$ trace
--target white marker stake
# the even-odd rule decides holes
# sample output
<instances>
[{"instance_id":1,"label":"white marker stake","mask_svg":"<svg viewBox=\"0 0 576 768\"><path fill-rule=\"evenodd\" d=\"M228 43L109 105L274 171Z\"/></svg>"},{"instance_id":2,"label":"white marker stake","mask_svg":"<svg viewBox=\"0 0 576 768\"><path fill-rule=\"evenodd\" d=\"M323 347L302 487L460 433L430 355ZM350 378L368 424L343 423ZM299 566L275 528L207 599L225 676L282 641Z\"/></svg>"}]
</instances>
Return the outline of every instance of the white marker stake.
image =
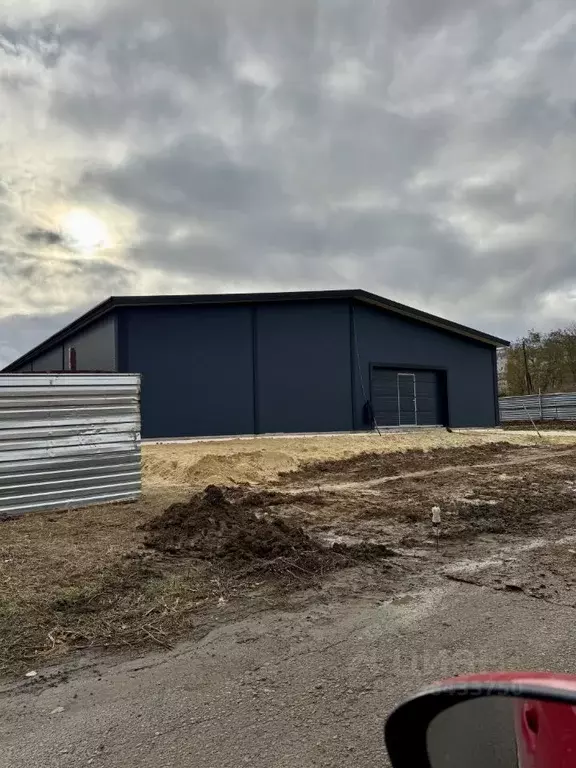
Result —
<instances>
[{"instance_id":1,"label":"white marker stake","mask_svg":"<svg viewBox=\"0 0 576 768\"><path fill-rule=\"evenodd\" d=\"M441 511L440 507L436 506L432 508L432 522L435 535L436 539L436 548L438 552L439 546L439 541L441 518Z\"/></svg>"}]
</instances>

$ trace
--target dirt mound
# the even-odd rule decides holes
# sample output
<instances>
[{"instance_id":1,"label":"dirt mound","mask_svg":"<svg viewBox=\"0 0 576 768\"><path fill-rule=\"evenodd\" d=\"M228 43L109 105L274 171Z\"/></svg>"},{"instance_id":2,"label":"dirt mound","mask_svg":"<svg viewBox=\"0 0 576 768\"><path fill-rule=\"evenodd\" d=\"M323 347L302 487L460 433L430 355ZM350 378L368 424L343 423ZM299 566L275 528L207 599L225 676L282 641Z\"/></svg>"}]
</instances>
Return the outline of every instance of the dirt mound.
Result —
<instances>
[{"instance_id":1,"label":"dirt mound","mask_svg":"<svg viewBox=\"0 0 576 768\"><path fill-rule=\"evenodd\" d=\"M281 559L310 571L316 571L346 565L348 558L341 553L324 547L296 525L268 512L269 507L293 501L293 497L271 492L251 493L248 489L208 486L203 492L193 495L188 502L172 505L160 516L146 525L147 534L145 545L165 554L196 557L204 560L225 561L232 565L250 564L275 561Z\"/></svg>"},{"instance_id":2,"label":"dirt mound","mask_svg":"<svg viewBox=\"0 0 576 768\"><path fill-rule=\"evenodd\" d=\"M170 556L190 556L224 564L236 569L242 566L277 575L296 575L300 578L364 562L372 562L393 556L394 552L385 546L364 541L350 545L335 544L326 547L294 523L269 512L269 508L294 501L298 496L267 491L252 492L248 489L208 486L203 492L193 495L188 502L172 505L160 516L146 525L145 546ZM318 504L320 499L313 494L301 494L303 500Z\"/></svg>"},{"instance_id":3,"label":"dirt mound","mask_svg":"<svg viewBox=\"0 0 576 768\"><path fill-rule=\"evenodd\" d=\"M502 441L491 443L453 448L438 448L427 451L420 449L414 449L403 452L391 453L363 453L344 459L318 461L310 462L298 470L281 474L281 482L287 483L304 481L314 481L321 482L327 478L331 481L340 480L358 481L450 466L459 466L494 461L514 451L532 449Z\"/></svg>"}]
</instances>

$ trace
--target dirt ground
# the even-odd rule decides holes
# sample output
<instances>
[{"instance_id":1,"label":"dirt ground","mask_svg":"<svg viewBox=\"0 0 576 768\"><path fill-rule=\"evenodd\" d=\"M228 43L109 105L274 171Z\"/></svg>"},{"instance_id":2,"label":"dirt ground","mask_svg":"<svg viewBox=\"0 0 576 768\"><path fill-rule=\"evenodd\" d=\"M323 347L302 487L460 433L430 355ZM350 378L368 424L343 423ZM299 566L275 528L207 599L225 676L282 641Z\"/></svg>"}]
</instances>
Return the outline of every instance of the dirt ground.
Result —
<instances>
[{"instance_id":1,"label":"dirt ground","mask_svg":"<svg viewBox=\"0 0 576 768\"><path fill-rule=\"evenodd\" d=\"M534 427L541 431L575 430L576 430L576 421L550 420L552 421L536 421L533 423L528 420L524 421L516 421L503 424L503 428L508 431L520 430L521 431L534 431Z\"/></svg>"},{"instance_id":2,"label":"dirt ground","mask_svg":"<svg viewBox=\"0 0 576 768\"><path fill-rule=\"evenodd\" d=\"M277 768L383 768L389 764L384 757L382 733L385 717L403 700L442 677L489 670L541 669L575 674L574 637L574 609L517 593L451 581L424 566L416 588L389 596L360 579L352 580L353 570L340 571L307 599L294 593L295 606L255 613L240 621L222 624L200 640L134 658L115 655L79 659L41 672L34 680L23 678L0 687L0 768L83 768L87 766L113 768L237 768L244 765Z\"/></svg>"},{"instance_id":3,"label":"dirt ground","mask_svg":"<svg viewBox=\"0 0 576 768\"><path fill-rule=\"evenodd\" d=\"M529 565L512 555L490 571L450 572L453 563L470 557L491 562L507 546L512 551L537 538L570 536L574 528L576 440L569 435L538 440L532 434L495 432L431 433L205 442L144 446L144 492L140 502L28 516L0 524L0 673L16 675L77 653L123 650L134 653L150 647L167 649L183 638L202 638L213 626L314 595L349 572L348 583L367 584L384 595L415 584L427 567L445 570L448 577L491 586L558 598L570 605L575 598L571 550L553 549L527 555L541 559ZM440 507L441 525L432 526L432 507Z\"/></svg>"}]
</instances>

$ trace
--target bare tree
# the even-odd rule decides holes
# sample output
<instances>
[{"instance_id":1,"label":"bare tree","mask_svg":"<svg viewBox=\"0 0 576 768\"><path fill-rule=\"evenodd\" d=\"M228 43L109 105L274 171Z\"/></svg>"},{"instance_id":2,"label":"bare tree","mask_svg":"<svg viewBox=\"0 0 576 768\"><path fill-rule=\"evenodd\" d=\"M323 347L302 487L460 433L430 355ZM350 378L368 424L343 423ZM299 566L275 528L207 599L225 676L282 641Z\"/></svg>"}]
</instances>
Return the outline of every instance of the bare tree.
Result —
<instances>
[{"instance_id":1,"label":"bare tree","mask_svg":"<svg viewBox=\"0 0 576 768\"><path fill-rule=\"evenodd\" d=\"M505 371L505 380L499 389L509 395L522 394L530 394L538 392L569 391L576 390L576 324L573 325L546 333L530 330L526 336L516 341L504 352L505 362L500 365Z\"/></svg>"}]
</instances>

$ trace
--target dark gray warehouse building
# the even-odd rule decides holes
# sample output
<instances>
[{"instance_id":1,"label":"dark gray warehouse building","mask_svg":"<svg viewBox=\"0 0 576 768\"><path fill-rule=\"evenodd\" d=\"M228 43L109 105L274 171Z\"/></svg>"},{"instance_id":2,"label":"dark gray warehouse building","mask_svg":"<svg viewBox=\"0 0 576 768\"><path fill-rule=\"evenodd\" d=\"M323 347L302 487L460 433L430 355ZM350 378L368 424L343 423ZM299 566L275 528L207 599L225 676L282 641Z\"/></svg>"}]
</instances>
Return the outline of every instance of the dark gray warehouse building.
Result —
<instances>
[{"instance_id":1,"label":"dark gray warehouse building","mask_svg":"<svg viewBox=\"0 0 576 768\"><path fill-rule=\"evenodd\" d=\"M8 366L4 372L106 371L142 373L142 433L145 438L349 431L403 426L493 427L499 423L497 389L496 349L508 342L361 290L219 295L113 297L105 301Z\"/></svg>"}]
</instances>

